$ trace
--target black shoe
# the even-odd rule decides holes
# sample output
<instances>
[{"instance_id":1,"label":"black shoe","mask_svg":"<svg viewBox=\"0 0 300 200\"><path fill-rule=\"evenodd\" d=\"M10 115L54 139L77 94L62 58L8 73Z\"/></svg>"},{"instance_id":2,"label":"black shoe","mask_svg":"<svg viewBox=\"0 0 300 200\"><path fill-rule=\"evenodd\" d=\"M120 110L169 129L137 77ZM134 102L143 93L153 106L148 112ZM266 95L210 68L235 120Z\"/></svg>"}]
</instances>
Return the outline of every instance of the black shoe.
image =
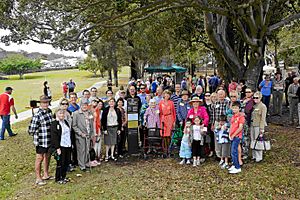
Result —
<instances>
[{"instance_id":1,"label":"black shoe","mask_svg":"<svg viewBox=\"0 0 300 200\"><path fill-rule=\"evenodd\" d=\"M11 137L16 136L18 134L14 133L11 135L9 136Z\"/></svg>"}]
</instances>

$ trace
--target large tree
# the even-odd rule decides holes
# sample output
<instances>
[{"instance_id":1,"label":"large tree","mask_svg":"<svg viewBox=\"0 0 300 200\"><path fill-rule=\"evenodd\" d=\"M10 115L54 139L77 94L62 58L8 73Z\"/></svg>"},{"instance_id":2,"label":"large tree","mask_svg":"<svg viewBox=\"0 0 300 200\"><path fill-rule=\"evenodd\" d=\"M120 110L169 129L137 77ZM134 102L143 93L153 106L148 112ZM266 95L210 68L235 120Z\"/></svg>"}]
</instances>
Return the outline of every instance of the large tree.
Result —
<instances>
[{"instance_id":1,"label":"large tree","mask_svg":"<svg viewBox=\"0 0 300 200\"><path fill-rule=\"evenodd\" d=\"M115 29L142 21L165 11L175 11L185 9L189 9L197 11L198 15L204 17L207 34L214 48L220 70L224 74L225 78L229 79L234 76L240 79L246 79L250 87L255 88L257 84L259 76L263 66L265 48L268 35L273 31L300 17L300 13L294 9L300 3L298 1L284 0L237 0L227 1L223 0L219 1L199 0L143 0L139 1L111 0L104 1L100 0L71 0L73 1L57 0L12 0L4 6L5 13L0 16L5 18L2 24L2 28L7 28L11 30L11 34L1 40L5 42L10 41L19 42L27 39L45 43L49 43L56 47L61 47L65 49L76 49L87 46L100 38L106 28Z\"/></svg>"}]
</instances>

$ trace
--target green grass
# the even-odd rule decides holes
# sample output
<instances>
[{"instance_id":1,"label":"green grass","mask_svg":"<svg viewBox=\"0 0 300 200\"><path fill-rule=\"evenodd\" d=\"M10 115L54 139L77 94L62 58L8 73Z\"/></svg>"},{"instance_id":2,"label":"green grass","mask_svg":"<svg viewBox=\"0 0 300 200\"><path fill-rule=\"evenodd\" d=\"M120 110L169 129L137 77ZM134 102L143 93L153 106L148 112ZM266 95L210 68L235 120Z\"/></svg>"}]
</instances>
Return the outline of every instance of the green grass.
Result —
<instances>
[{"instance_id":1,"label":"green grass","mask_svg":"<svg viewBox=\"0 0 300 200\"><path fill-rule=\"evenodd\" d=\"M39 99L39 96L43 94L43 83L46 79L48 81L52 94L52 99L56 100L62 97L62 92L61 83L64 81L69 81L70 77L77 83L76 91L80 91L84 89L89 87L95 83L100 81L107 80L107 77L103 78L93 77L93 74L86 71L80 71L76 69L71 70L63 70L44 72L33 73L24 75L24 79L20 80L18 75L7 76L8 80L0 80L0 88L3 92L6 86L10 86L14 88L13 95L15 102L15 106L18 112L20 112L28 109L30 99ZM119 76L124 79L128 77L129 68L125 66Z\"/></svg>"},{"instance_id":2,"label":"green grass","mask_svg":"<svg viewBox=\"0 0 300 200\"><path fill-rule=\"evenodd\" d=\"M19 134L17 137L9 138L5 141L0 143L0 199L121 199L233 199L299 199L300 195L300 170L293 164L299 152L298 132L294 129L290 128L275 126L270 127L270 135L272 139L272 150L267 152L264 156L264 162L260 164L249 163L244 166L241 174L231 175L219 168L217 162L210 160L197 169L190 166L180 166L177 159L166 159L140 160L134 157L130 162L103 163L98 167L93 169L93 173L86 173L81 177L77 177L78 169L74 172L68 174L72 181L65 185L57 185L53 181L49 181L47 185L42 187L38 187L34 185L35 176L34 173L34 160L35 152L31 137L27 133L27 128L29 120L17 124L13 127ZM50 171L53 176L55 172L55 164L52 158Z\"/></svg>"}]
</instances>

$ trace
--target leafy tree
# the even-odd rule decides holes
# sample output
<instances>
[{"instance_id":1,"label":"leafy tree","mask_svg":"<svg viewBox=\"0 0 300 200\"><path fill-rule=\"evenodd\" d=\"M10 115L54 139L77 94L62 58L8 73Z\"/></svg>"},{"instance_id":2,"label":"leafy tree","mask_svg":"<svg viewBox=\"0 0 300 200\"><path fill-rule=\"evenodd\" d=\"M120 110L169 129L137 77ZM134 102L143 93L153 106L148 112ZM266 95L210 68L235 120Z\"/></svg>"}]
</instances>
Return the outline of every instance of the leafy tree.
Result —
<instances>
[{"instance_id":1,"label":"leafy tree","mask_svg":"<svg viewBox=\"0 0 300 200\"><path fill-rule=\"evenodd\" d=\"M30 70L39 69L42 65L42 64L39 59L36 60L30 59L22 55L18 54L14 54L10 55L0 61L0 70L5 73L17 73L20 77L20 79L22 79L24 74L28 71Z\"/></svg>"},{"instance_id":2,"label":"leafy tree","mask_svg":"<svg viewBox=\"0 0 300 200\"><path fill-rule=\"evenodd\" d=\"M100 71L100 67L98 63L97 59L93 58L90 52L89 52L87 57L84 59L83 63L80 64L79 67L80 70L85 70L89 71L93 73L95 77L97 76L97 72Z\"/></svg>"}]
</instances>

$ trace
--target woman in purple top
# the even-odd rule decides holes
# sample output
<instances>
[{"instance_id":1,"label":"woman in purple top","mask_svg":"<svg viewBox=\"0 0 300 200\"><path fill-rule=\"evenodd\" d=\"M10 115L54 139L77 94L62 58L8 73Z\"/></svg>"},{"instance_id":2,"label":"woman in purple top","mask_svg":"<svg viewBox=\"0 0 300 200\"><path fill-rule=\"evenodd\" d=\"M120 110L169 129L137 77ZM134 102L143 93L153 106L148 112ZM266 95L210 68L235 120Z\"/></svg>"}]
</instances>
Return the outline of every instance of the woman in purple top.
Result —
<instances>
[{"instance_id":1,"label":"woman in purple top","mask_svg":"<svg viewBox=\"0 0 300 200\"><path fill-rule=\"evenodd\" d=\"M160 122L159 113L159 109L157 105L156 106L156 101L155 99L151 99L150 102L150 107L147 108L145 113L144 116L144 122L146 127L149 128L160 128Z\"/></svg>"}]
</instances>

